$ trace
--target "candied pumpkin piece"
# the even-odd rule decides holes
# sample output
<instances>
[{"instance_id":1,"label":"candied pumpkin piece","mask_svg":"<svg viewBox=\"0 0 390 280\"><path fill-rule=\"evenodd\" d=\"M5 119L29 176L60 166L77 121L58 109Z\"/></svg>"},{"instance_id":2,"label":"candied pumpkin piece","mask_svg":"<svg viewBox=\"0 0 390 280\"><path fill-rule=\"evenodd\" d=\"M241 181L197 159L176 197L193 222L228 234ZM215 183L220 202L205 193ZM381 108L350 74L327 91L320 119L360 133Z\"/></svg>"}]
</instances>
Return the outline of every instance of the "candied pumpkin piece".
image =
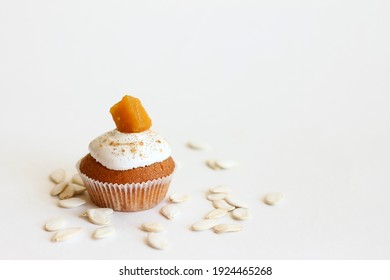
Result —
<instances>
[{"instance_id":1,"label":"candied pumpkin piece","mask_svg":"<svg viewBox=\"0 0 390 280\"><path fill-rule=\"evenodd\" d=\"M125 95L122 100L117 103L111 107L110 112L117 127L118 131L125 133L136 133L141 132L147 130L151 127L152 122L143 106L139 99L129 95Z\"/></svg>"}]
</instances>

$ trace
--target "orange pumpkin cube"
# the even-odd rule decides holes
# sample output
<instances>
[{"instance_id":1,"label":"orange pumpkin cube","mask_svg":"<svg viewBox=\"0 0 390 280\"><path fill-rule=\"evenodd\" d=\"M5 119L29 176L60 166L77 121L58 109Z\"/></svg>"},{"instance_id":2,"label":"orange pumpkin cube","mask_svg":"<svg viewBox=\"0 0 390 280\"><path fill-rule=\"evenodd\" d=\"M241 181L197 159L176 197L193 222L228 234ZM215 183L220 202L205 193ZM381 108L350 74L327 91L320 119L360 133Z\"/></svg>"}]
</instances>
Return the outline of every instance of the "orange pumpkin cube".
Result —
<instances>
[{"instance_id":1,"label":"orange pumpkin cube","mask_svg":"<svg viewBox=\"0 0 390 280\"><path fill-rule=\"evenodd\" d=\"M123 99L110 108L110 112L117 127L118 131L125 133L138 133L147 130L152 126L152 122L143 106L142 105L139 99L128 95L126 95L122 98Z\"/></svg>"}]
</instances>

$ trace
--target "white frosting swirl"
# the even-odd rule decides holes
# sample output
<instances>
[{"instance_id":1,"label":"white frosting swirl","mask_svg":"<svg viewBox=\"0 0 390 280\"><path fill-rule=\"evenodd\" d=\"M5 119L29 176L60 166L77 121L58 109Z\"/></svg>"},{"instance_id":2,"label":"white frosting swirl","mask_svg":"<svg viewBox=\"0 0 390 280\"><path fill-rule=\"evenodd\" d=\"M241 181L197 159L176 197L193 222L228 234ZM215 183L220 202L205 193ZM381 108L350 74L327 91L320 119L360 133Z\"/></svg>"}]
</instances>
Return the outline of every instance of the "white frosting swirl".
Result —
<instances>
[{"instance_id":1,"label":"white frosting swirl","mask_svg":"<svg viewBox=\"0 0 390 280\"><path fill-rule=\"evenodd\" d=\"M89 146L89 150L92 157L96 159L100 163L107 168L113 170L127 170L135 168L147 166L157 162L160 162L170 157L171 153L170 147L166 140L154 131L148 130L138 133L122 133L115 129L100 136L91 142Z\"/></svg>"}]
</instances>

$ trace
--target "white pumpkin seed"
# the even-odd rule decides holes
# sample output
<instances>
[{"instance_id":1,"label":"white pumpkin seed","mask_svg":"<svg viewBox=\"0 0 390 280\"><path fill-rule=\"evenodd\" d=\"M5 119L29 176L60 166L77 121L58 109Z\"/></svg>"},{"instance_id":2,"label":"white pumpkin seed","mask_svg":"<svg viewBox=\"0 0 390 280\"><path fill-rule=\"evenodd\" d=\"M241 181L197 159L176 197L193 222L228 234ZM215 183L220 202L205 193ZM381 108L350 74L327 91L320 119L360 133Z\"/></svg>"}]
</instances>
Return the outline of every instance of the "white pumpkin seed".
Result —
<instances>
[{"instance_id":1,"label":"white pumpkin seed","mask_svg":"<svg viewBox=\"0 0 390 280\"><path fill-rule=\"evenodd\" d=\"M219 170L220 168L216 165L216 161L214 160L207 160L206 163L206 165L210 168L214 170Z\"/></svg>"},{"instance_id":2,"label":"white pumpkin seed","mask_svg":"<svg viewBox=\"0 0 390 280\"><path fill-rule=\"evenodd\" d=\"M105 238L114 235L116 231L114 227L112 226L104 226L106 227L102 227L95 230L93 234L93 238L98 239Z\"/></svg>"},{"instance_id":3,"label":"white pumpkin seed","mask_svg":"<svg viewBox=\"0 0 390 280\"><path fill-rule=\"evenodd\" d=\"M192 223L191 229L195 231L201 231L210 229L214 227L218 222L218 220L216 219L206 219L199 221L193 224Z\"/></svg>"},{"instance_id":4,"label":"white pumpkin seed","mask_svg":"<svg viewBox=\"0 0 390 280\"><path fill-rule=\"evenodd\" d=\"M224 199L227 203L238 208L248 208L248 205L244 202L230 195L228 197L227 195Z\"/></svg>"},{"instance_id":5,"label":"white pumpkin seed","mask_svg":"<svg viewBox=\"0 0 390 280\"><path fill-rule=\"evenodd\" d=\"M56 169L58 170L54 170L49 176L52 181L57 184L64 182L66 177L66 174L64 169Z\"/></svg>"},{"instance_id":6,"label":"white pumpkin seed","mask_svg":"<svg viewBox=\"0 0 390 280\"><path fill-rule=\"evenodd\" d=\"M223 199L225 198L227 194L225 193L212 193L207 195L207 199L211 201L216 200Z\"/></svg>"},{"instance_id":7,"label":"white pumpkin seed","mask_svg":"<svg viewBox=\"0 0 390 280\"><path fill-rule=\"evenodd\" d=\"M264 202L269 205L273 205L277 204L280 200L282 200L284 196L281 193L277 192L274 192L267 194L264 199Z\"/></svg>"},{"instance_id":8,"label":"white pumpkin seed","mask_svg":"<svg viewBox=\"0 0 390 280\"><path fill-rule=\"evenodd\" d=\"M249 218L249 213L248 209L244 208L237 208L232 211L232 217L237 220L245 220Z\"/></svg>"},{"instance_id":9,"label":"white pumpkin seed","mask_svg":"<svg viewBox=\"0 0 390 280\"><path fill-rule=\"evenodd\" d=\"M175 206L171 204L169 204L161 208L160 213L168 219L173 219L177 217L180 213L179 209Z\"/></svg>"},{"instance_id":10,"label":"white pumpkin seed","mask_svg":"<svg viewBox=\"0 0 390 280\"><path fill-rule=\"evenodd\" d=\"M227 211L231 211L235 209L235 207L229 204L224 200L215 200L213 201L212 202L214 207L218 209L223 209Z\"/></svg>"},{"instance_id":11,"label":"white pumpkin seed","mask_svg":"<svg viewBox=\"0 0 390 280\"><path fill-rule=\"evenodd\" d=\"M152 233L148 233L147 238L147 244L153 248L161 250L167 249L169 246L168 240L165 236L160 233L156 233L150 232Z\"/></svg>"},{"instance_id":12,"label":"white pumpkin seed","mask_svg":"<svg viewBox=\"0 0 390 280\"><path fill-rule=\"evenodd\" d=\"M86 211L89 219L93 224L100 225L106 225L110 223L110 217L113 212L113 210L109 208L92 208L94 209L89 209Z\"/></svg>"},{"instance_id":13,"label":"white pumpkin seed","mask_svg":"<svg viewBox=\"0 0 390 280\"><path fill-rule=\"evenodd\" d=\"M65 224L65 220L61 217L55 217L57 218L50 219L50 220L46 222L45 226L45 230L50 231L56 231L62 228Z\"/></svg>"},{"instance_id":14,"label":"white pumpkin seed","mask_svg":"<svg viewBox=\"0 0 390 280\"><path fill-rule=\"evenodd\" d=\"M145 223L141 224L140 228L145 231L150 232L160 232L165 230L164 225L160 223L150 222L149 223Z\"/></svg>"},{"instance_id":15,"label":"white pumpkin seed","mask_svg":"<svg viewBox=\"0 0 390 280\"><path fill-rule=\"evenodd\" d=\"M93 208L90 210L94 209L92 210L98 210L103 212L104 214L109 215L113 214L114 210L113 212L113 209L109 208ZM88 209L82 213L81 216L88 217Z\"/></svg>"},{"instance_id":16,"label":"white pumpkin seed","mask_svg":"<svg viewBox=\"0 0 390 280\"><path fill-rule=\"evenodd\" d=\"M207 150L211 148L211 147L208 143L204 142L191 141L187 143L187 146L192 149L199 150Z\"/></svg>"},{"instance_id":17,"label":"white pumpkin seed","mask_svg":"<svg viewBox=\"0 0 390 280\"><path fill-rule=\"evenodd\" d=\"M72 238L80 234L82 230L83 229L79 227L75 228L69 228L61 230L56 232L52 239L53 242L60 242L71 239Z\"/></svg>"},{"instance_id":18,"label":"white pumpkin seed","mask_svg":"<svg viewBox=\"0 0 390 280\"><path fill-rule=\"evenodd\" d=\"M237 161L233 160L216 160L215 163L215 165L221 169L228 169L238 166L239 163Z\"/></svg>"},{"instance_id":19,"label":"white pumpkin seed","mask_svg":"<svg viewBox=\"0 0 390 280\"><path fill-rule=\"evenodd\" d=\"M228 211L224 209L215 209L213 210L207 214L205 218L208 219L214 219L222 217L226 215L227 215Z\"/></svg>"},{"instance_id":20,"label":"white pumpkin seed","mask_svg":"<svg viewBox=\"0 0 390 280\"><path fill-rule=\"evenodd\" d=\"M228 186L224 185L217 185L219 186L212 187L209 189L210 193L214 194L219 193L226 193L230 192L230 188Z\"/></svg>"},{"instance_id":21,"label":"white pumpkin seed","mask_svg":"<svg viewBox=\"0 0 390 280\"><path fill-rule=\"evenodd\" d=\"M84 186L84 183L79 174L74 174L71 181L72 183L82 186Z\"/></svg>"},{"instance_id":22,"label":"white pumpkin seed","mask_svg":"<svg viewBox=\"0 0 390 280\"><path fill-rule=\"evenodd\" d=\"M51 191L50 194L53 196L59 195L67 186L68 183L66 182L61 182L63 183L59 183L54 186Z\"/></svg>"},{"instance_id":23,"label":"white pumpkin seed","mask_svg":"<svg viewBox=\"0 0 390 280\"><path fill-rule=\"evenodd\" d=\"M62 200L63 199L67 199L73 197L75 194L75 192L72 186L68 184L65 188L59 195L58 197Z\"/></svg>"},{"instance_id":24,"label":"white pumpkin seed","mask_svg":"<svg viewBox=\"0 0 390 280\"><path fill-rule=\"evenodd\" d=\"M213 227L214 232L220 234L218 233L235 232L243 230L241 225L233 224L220 224Z\"/></svg>"},{"instance_id":25,"label":"white pumpkin seed","mask_svg":"<svg viewBox=\"0 0 390 280\"><path fill-rule=\"evenodd\" d=\"M74 208L82 205L86 203L86 201L80 198L74 197L73 198L63 199L64 200L59 200L59 206L63 207L64 208Z\"/></svg>"},{"instance_id":26,"label":"white pumpkin seed","mask_svg":"<svg viewBox=\"0 0 390 280\"><path fill-rule=\"evenodd\" d=\"M73 189L75 195L78 195L83 193L86 189L83 185L75 184L76 183L71 183L67 186L70 187Z\"/></svg>"},{"instance_id":27,"label":"white pumpkin seed","mask_svg":"<svg viewBox=\"0 0 390 280\"><path fill-rule=\"evenodd\" d=\"M190 196L186 194L181 194L175 193L169 196L169 201L175 203L179 203L187 201L190 197Z\"/></svg>"}]
</instances>

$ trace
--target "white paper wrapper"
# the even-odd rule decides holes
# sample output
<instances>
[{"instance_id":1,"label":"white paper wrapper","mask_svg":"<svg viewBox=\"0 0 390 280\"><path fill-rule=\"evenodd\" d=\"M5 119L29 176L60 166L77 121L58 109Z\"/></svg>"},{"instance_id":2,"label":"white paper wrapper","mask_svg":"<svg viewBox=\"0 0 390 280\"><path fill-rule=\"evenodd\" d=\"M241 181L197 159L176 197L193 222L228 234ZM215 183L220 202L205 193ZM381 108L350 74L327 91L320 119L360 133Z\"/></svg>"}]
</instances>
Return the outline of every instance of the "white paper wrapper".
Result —
<instances>
[{"instance_id":1,"label":"white paper wrapper","mask_svg":"<svg viewBox=\"0 0 390 280\"><path fill-rule=\"evenodd\" d=\"M128 212L146 210L152 208L164 199L168 190L173 174L165 177L140 183L124 184L116 184L98 181L90 178L81 172L80 171L77 163L77 168L93 203L100 207L107 208L111 208L116 211L121 211Z\"/></svg>"}]
</instances>

